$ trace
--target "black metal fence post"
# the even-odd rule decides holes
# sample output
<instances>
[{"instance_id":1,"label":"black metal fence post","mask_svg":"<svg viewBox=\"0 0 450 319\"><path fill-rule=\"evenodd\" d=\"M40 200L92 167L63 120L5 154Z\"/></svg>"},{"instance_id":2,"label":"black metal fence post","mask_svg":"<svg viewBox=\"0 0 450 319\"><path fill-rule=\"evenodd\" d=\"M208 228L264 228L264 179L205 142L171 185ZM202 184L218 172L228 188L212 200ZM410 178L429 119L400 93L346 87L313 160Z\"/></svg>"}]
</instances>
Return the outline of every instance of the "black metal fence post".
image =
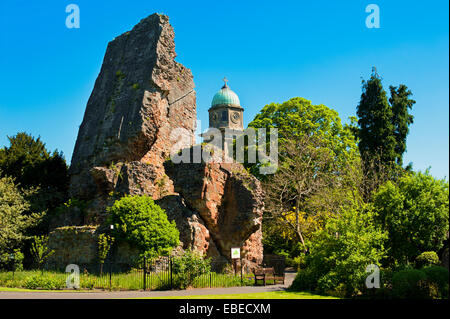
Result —
<instances>
[{"instance_id":1,"label":"black metal fence post","mask_svg":"<svg viewBox=\"0 0 450 319\"><path fill-rule=\"evenodd\" d=\"M170 289L173 289L173 280L172 265L172 257L169 257L169 266L170 282Z\"/></svg>"},{"instance_id":2,"label":"black metal fence post","mask_svg":"<svg viewBox=\"0 0 450 319\"><path fill-rule=\"evenodd\" d=\"M111 291L112 289L112 263L110 260L109 265L110 265L109 270L109 285Z\"/></svg>"},{"instance_id":3,"label":"black metal fence post","mask_svg":"<svg viewBox=\"0 0 450 319\"><path fill-rule=\"evenodd\" d=\"M145 266L147 266L146 261L146 257L144 257L143 264L143 289L145 292L146 288L146 271L147 267Z\"/></svg>"},{"instance_id":4,"label":"black metal fence post","mask_svg":"<svg viewBox=\"0 0 450 319\"><path fill-rule=\"evenodd\" d=\"M241 286L243 286L243 269L242 258L240 258L240 270L241 282Z\"/></svg>"}]
</instances>

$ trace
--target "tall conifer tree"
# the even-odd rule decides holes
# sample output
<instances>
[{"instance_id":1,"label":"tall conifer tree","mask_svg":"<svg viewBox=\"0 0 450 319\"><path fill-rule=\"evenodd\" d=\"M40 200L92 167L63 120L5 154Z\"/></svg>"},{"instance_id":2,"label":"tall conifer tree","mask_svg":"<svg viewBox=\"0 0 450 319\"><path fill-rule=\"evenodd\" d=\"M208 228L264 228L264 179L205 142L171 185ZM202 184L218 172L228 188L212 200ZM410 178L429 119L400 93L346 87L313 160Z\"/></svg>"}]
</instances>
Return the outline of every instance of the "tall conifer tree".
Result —
<instances>
[{"instance_id":1,"label":"tall conifer tree","mask_svg":"<svg viewBox=\"0 0 450 319\"><path fill-rule=\"evenodd\" d=\"M361 97L357 110L359 130L358 134L359 140L359 150L364 161L370 161L376 158L384 165L389 166L395 162L396 156L396 139L394 134L395 128L392 120L393 114L391 106L389 105L386 93L381 83L382 79L377 73L375 68L373 68L371 78L367 81L363 81L362 87L363 91Z\"/></svg>"},{"instance_id":2,"label":"tall conifer tree","mask_svg":"<svg viewBox=\"0 0 450 319\"><path fill-rule=\"evenodd\" d=\"M389 100L390 104L392 107L393 118L393 122L395 129L394 134L396 141L395 151L396 153L396 163L401 166L403 165L403 154L406 150L406 138L409 131L409 125L413 123L413 117L408 111L416 102L408 97L412 95L412 92L405 85L401 84L398 88L390 85L390 90L391 96Z\"/></svg>"},{"instance_id":3,"label":"tall conifer tree","mask_svg":"<svg viewBox=\"0 0 450 319\"><path fill-rule=\"evenodd\" d=\"M406 86L402 84L398 87L390 86L390 98L388 99L382 85L382 79L373 67L370 79L362 82L362 93L360 102L357 108L358 122L357 134L359 139L358 145L364 166L366 180L370 182L368 187L366 196L370 197L370 193L380 184L389 179L396 178L402 171L403 159L403 155L406 150L406 138L409 131L409 126L413 121L413 117L409 112L415 102L409 97L413 94Z\"/></svg>"}]
</instances>

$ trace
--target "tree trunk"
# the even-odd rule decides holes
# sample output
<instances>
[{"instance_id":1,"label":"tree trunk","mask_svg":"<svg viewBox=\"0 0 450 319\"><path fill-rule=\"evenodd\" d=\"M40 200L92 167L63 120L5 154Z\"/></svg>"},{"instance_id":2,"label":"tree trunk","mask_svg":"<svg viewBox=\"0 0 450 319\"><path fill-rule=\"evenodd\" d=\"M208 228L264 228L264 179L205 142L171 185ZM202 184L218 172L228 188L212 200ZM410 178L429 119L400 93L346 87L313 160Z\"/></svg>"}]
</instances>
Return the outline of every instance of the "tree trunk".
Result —
<instances>
[{"instance_id":1,"label":"tree trunk","mask_svg":"<svg viewBox=\"0 0 450 319\"><path fill-rule=\"evenodd\" d=\"M298 204L297 202L296 213L296 229L297 235L298 235L303 246L305 251L305 253L307 249L304 241L300 227L299 216L299 209Z\"/></svg>"}]
</instances>

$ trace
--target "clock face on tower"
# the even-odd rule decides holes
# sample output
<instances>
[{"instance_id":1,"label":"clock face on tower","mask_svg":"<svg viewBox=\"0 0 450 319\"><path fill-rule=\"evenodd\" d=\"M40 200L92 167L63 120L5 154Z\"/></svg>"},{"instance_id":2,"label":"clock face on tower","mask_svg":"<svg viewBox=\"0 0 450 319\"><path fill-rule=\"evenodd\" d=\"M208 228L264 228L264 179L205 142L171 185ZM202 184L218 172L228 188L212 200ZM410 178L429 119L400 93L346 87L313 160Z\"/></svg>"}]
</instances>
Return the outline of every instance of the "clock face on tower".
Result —
<instances>
[{"instance_id":1,"label":"clock face on tower","mask_svg":"<svg viewBox=\"0 0 450 319\"><path fill-rule=\"evenodd\" d=\"M239 124L240 120L240 113L238 112L232 112L231 117L231 121L235 124Z\"/></svg>"},{"instance_id":2,"label":"clock face on tower","mask_svg":"<svg viewBox=\"0 0 450 319\"><path fill-rule=\"evenodd\" d=\"M234 131L243 131L243 112L244 110L240 103L239 99L236 93L231 90L225 82L225 85L215 94L211 103L211 108L208 110L209 114L210 123L209 124L211 128L219 128L223 133L227 129ZM226 83L227 81L225 78L224 80Z\"/></svg>"}]
</instances>

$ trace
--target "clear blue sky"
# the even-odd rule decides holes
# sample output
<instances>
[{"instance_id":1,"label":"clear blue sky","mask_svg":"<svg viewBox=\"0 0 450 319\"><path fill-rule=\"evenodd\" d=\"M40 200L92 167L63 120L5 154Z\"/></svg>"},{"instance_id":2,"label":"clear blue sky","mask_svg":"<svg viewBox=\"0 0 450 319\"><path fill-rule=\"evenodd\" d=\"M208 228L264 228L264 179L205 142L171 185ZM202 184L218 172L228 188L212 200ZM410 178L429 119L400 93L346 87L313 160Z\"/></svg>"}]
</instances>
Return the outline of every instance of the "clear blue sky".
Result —
<instances>
[{"instance_id":1,"label":"clear blue sky","mask_svg":"<svg viewBox=\"0 0 450 319\"><path fill-rule=\"evenodd\" d=\"M377 0L357 1L248 1L244 0L208 1L114 1L63 0L47 1L2 0L0 6L0 67L0 147L8 144L6 136L25 131L42 138L50 150L61 149L70 163L79 125L82 120L86 104L101 66L107 43L116 36L129 30L143 18L155 12L167 14L175 30L177 60L192 70L196 84L198 117L205 127L207 123L207 112L213 95L222 86L222 77L227 76L231 88L238 94L245 109L245 126L264 105L273 102L281 102L296 96L307 98L315 104L324 104L338 111L343 121L355 114L361 91L361 77L368 79L372 66L376 66L385 86L405 84L411 89L417 102L413 108L414 122L410 129L404 163L412 162L416 170L424 170L430 166L432 175L441 178L449 176L449 32L448 1L381 1ZM381 29L369 29L365 27L366 5L376 3L380 9ZM66 29L66 6L73 3L80 7L80 29Z\"/></svg>"}]
</instances>

